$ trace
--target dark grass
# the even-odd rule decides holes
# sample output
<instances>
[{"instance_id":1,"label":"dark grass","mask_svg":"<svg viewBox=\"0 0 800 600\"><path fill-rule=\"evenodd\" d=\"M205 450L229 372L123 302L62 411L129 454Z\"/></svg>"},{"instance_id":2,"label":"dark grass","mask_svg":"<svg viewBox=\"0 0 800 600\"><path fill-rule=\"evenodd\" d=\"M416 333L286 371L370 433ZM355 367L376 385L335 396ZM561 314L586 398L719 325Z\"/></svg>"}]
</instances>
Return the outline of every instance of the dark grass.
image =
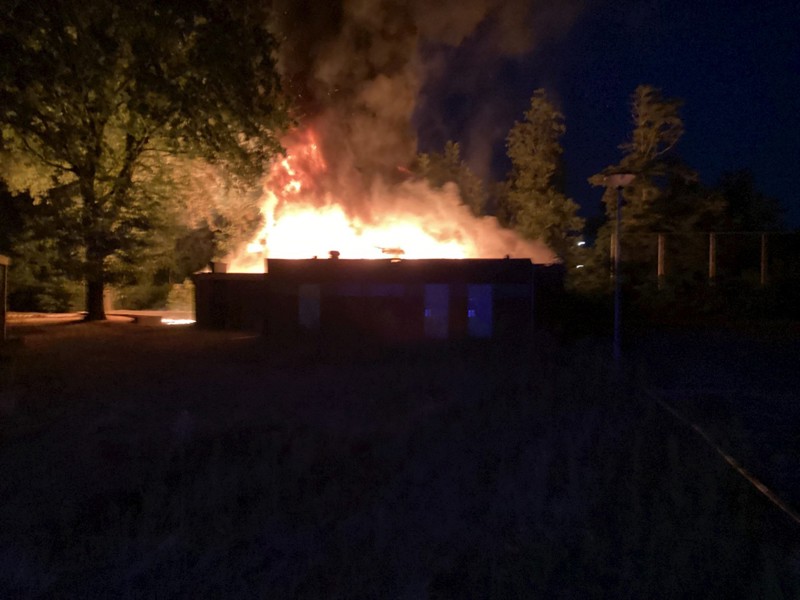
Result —
<instances>
[{"instance_id":1,"label":"dark grass","mask_svg":"<svg viewBox=\"0 0 800 600\"><path fill-rule=\"evenodd\" d=\"M608 347L587 341L562 347L545 338L524 347L471 344L381 350L364 346L277 348L244 334L99 323L26 329L5 389L14 395L13 407L3 415L0 461L0 597L228 598L233 597L313 598L800 598L800 528L750 487L690 431L648 400L634 364L617 380L605 359Z\"/></svg>"}]
</instances>

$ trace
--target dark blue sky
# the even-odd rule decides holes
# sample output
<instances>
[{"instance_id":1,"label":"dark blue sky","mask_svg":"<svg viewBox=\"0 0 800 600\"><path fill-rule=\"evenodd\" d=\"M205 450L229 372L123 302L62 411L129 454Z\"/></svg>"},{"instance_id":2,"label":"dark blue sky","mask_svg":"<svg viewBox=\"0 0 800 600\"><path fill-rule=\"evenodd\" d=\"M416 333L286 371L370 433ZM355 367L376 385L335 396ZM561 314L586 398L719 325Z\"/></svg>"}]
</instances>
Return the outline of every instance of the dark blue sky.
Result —
<instances>
[{"instance_id":1,"label":"dark blue sky","mask_svg":"<svg viewBox=\"0 0 800 600\"><path fill-rule=\"evenodd\" d=\"M787 211L789 225L800 226L800 24L800 6L795 2L742 3L704 0L589 2L567 33L537 46L528 55L489 61L481 57L480 33L459 49L443 52L448 64L448 76L426 84L416 119L422 150L438 149L447 138L460 141L469 162L479 171L501 179L508 167L503 140L514 121L522 119L534 89L544 87L566 116L567 132L563 140L567 170L567 192L590 214L597 212L602 191L589 187L586 178L620 159L619 145L630 133L629 96L638 84L647 83L662 89L664 96L684 99L682 113L687 131L677 149L686 162L698 171L704 184L714 184L723 172L744 168L753 170L759 190L778 199Z\"/></svg>"}]
</instances>

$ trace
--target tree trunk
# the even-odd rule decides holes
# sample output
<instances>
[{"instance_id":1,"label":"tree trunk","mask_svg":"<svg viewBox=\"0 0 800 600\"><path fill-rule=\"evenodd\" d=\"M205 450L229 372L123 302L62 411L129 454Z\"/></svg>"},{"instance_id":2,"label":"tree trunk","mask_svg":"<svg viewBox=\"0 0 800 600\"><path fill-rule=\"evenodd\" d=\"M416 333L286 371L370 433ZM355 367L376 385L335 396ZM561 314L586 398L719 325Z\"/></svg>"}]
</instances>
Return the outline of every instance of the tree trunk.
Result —
<instances>
[{"instance_id":1,"label":"tree trunk","mask_svg":"<svg viewBox=\"0 0 800 600\"><path fill-rule=\"evenodd\" d=\"M94 252L88 251L87 266L85 282L86 284L86 309L87 313L85 318L87 321L106 320L104 301L104 258L101 256L93 256Z\"/></svg>"},{"instance_id":2,"label":"tree trunk","mask_svg":"<svg viewBox=\"0 0 800 600\"><path fill-rule=\"evenodd\" d=\"M105 320L106 318L104 303L104 283L102 280L98 281L90 281L86 280L86 308L87 312L85 320L90 321Z\"/></svg>"},{"instance_id":3,"label":"tree trunk","mask_svg":"<svg viewBox=\"0 0 800 600\"><path fill-rule=\"evenodd\" d=\"M103 248L103 236L109 233L102 228L102 212L96 197L94 186L96 163L90 163L85 176L80 178L80 187L83 203L82 226L86 254L84 268L84 273L86 288L86 315L85 320L92 321L105 320L104 294L105 272L104 262L108 253Z\"/></svg>"}]
</instances>

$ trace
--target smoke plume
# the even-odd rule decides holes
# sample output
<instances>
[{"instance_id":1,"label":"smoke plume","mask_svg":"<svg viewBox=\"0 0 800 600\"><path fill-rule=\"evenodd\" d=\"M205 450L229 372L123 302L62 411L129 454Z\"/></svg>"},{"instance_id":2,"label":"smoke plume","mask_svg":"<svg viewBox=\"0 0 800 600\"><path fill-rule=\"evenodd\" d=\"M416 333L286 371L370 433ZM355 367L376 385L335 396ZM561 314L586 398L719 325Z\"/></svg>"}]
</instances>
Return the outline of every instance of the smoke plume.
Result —
<instances>
[{"instance_id":1,"label":"smoke plume","mask_svg":"<svg viewBox=\"0 0 800 600\"><path fill-rule=\"evenodd\" d=\"M300 125L312 127L327 167L319 188L325 189L325 198L335 197L351 213L365 220L381 208L376 205L375 185L397 189L408 176L405 168L414 160L417 144L411 121L425 77L441 76L427 57L424 65L421 56L422 46L456 47L480 29L484 58L528 50L540 31L535 19L553 12L559 4L554 0L540 0L537 5L529 0L345 0L326 2L311 0L273 0L273 29L280 43L278 65L286 90L295 99Z\"/></svg>"},{"instance_id":2,"label":"smoke plume","mask_svg":"<svg viewBox=\"0 0 800 600\"><path fill-rule=\"evenodd\" d=\"M458 46L479 27L486 29L482 54L488 62L495 56L528 50L537 35L536 19L554 12L552 2L540 2L537 8L528 0L344 0L322 3L310 0L277 0L274 7L276 33L281 43L279 65L285 84L301 109L301 118L314 120L323 145L323 153L334 169L354 170L368 177L378 174L391 177L396 166L410 163L416 149L416 140L411 125L411 118L422 83L424 71L419 52L422 44L429 43ZM453 77L476 77L480 73L461 73Z\"/></svg>"}]
</instances>

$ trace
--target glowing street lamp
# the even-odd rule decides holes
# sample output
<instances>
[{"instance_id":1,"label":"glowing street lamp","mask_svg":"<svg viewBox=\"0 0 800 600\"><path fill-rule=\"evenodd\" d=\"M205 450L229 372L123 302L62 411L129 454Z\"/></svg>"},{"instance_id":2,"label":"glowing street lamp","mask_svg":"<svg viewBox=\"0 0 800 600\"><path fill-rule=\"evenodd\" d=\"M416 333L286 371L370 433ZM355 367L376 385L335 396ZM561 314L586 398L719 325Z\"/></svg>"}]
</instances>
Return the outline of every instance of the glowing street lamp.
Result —
<instances>
[{"instance_id":1,"label":"glowing street lamp","mask_svg":"<svg viewBox=\"0 0 800 600\"><path fill-rule=\"evenodd\" d=\"M633 173L620 172L608 174L605 178L606 187L617 189L616 216L614 239L614 259L613 268L614 290L614 324L613 357L615 366L619 367L621 352L621 300L620 263L621 245L620 241L621 233L621 210L623 198L623 189L629 185L635 177Z\"/></svg>"}]
</instances>

